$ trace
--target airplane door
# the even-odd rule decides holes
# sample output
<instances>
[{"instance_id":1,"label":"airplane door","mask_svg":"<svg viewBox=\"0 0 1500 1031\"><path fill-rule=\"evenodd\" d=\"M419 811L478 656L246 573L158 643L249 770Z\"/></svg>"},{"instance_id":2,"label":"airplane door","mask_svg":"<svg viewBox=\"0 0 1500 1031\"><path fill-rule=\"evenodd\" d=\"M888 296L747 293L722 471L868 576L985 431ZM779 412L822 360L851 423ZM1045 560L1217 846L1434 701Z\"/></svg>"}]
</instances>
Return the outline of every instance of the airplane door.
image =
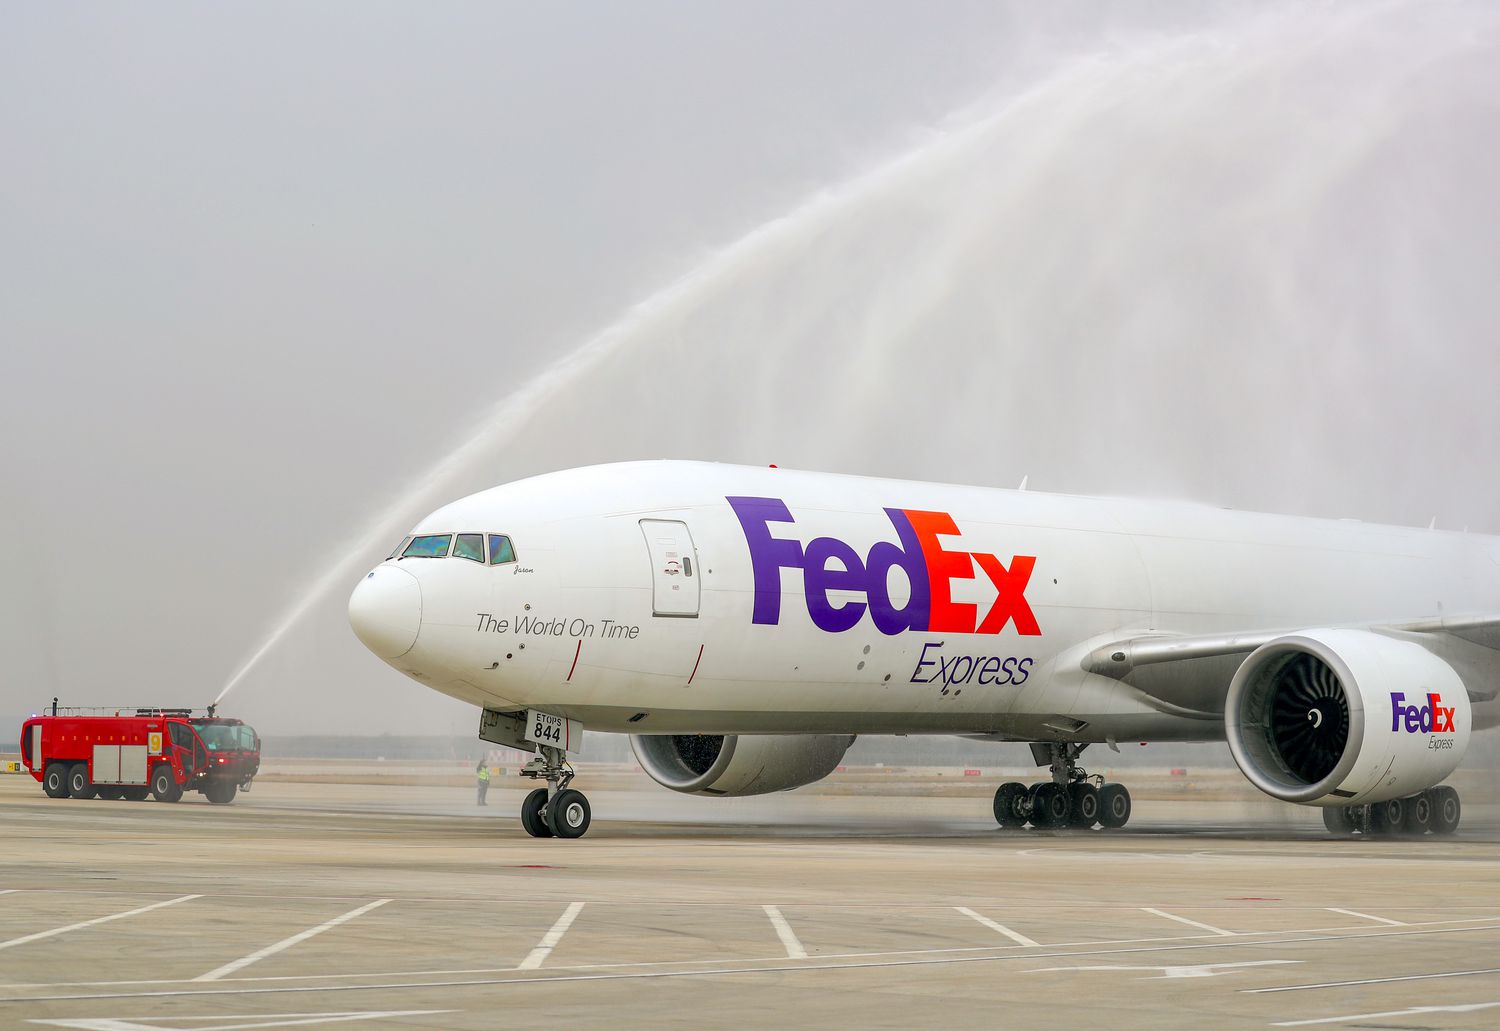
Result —
<instances>
[{"instance_id":1,"label":"airplane door","mask_svg":"<svg viewBox=\"0 0 1500 1031\"><path fill-rule=\"evenodd\" d=\"M699 613L700 579L695 549L687 525L678 520L641 519L640 524L645 538L652 567L653 587L653 615L658 616L681 617L697 617Z\"/></svg>"}]
</instances>

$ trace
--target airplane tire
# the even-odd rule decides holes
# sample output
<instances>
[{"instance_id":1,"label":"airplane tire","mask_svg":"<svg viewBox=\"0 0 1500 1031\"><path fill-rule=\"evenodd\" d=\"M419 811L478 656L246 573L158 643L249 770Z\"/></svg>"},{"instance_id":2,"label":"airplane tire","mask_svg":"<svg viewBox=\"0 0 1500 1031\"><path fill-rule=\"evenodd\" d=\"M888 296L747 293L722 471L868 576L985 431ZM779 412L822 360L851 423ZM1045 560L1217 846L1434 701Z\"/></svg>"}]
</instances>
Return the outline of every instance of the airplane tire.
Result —
<instances>
[{"instance_id":1,"label":"airplane tire","mask_svg":"<svg viewBox=\"0 0 1500 1031\"><path fill-rule=\"evenodd\" d=\"M1006 828L1022 827L1026 822L1024 805L1028 790L1023 784L1016 782L1002 783L996 791L994 798L993 810L995 819L1000 826Z\"/></svg>"},{"instance_id":2,"label":"airplane tire","mask_svg":"<svg viewBox=\"0 0 1500 1031\"><path fill-rule=\"evenodd\" d=\"M521 820L523 827L530 836L540 838L553 837L552 832L541 813L547 802L547 788L538 788L529 793L523 801L521 809Z\"/></svg>"},{"instance_id":3,"label":"airplane tire","mask_svg":"<svg viewBox=\"0 0 1500 1031\"><path fill-rule=\"evenodd\" d=\"M237 790L237 785L231 782L225 783L211 783L205 787L203 792L210 802L214 804L228 804L234 800Z\"/></svg>"},{"instance_id":4,"label":"airplane tire","mask_svg":"<svg viewBox=\"0 0 1500 1031\"><path fill-rule=\"evenodd\" d=\"M1461 818L1461 803L1458 793L1453 788L1444 786L1432 789L1433 804L1432 828L1435 834L1450 835L1456 832Z\"/></svg>"},{"instance_id":5,"label":"airplane tire","mask_svg":"<svg viewBox=\"0 0 1500 1031\"><path fill-rule=\"evenodd\" d=\"M1324 825L1330 833L1340 836L1350 836L1357 830L1357 824L1350 807L1342 806L1323 807L1322 814Z\"/></svg>"},{"instance_id":6,"label":"airplane tire","mask_svg":"<svg viewBox=\"0 0 1500 1031\"><path fill-rule=\"evenodd\" d=\"M1132 810L1132 804L1129 792L1123 784L1111 783L1103 786L1099 793L1100 809L1099 821L1104 828L1115 829L1123 827L1129 820Z\"/></svg>"},{"instance_id":7,"label":"airplane tire","mask_svg":"<svg viewBox=\"0 0 1500 1031\"><path fill-rule=\"evenodd\" d=\"M1407 809L1406 800L1398 798L1372 804L1370 808L1370 825L1373 833L1387 835L1399 832L1403 825Z\"/></svg>"},{"instance_id":8,"label":"airplane tire","mask_svg":"<svg viewBox=\"0 0 1500 1031\"><path fill-rule=\"evenodd\" d=\"M1083 829L1092 829L1099 819L1100 809L1099 791L1093 784L1086 782L1079 782L1069 786L1068 792L1070 805L1068 821L1071 826Z\"/></svg>"},{"instance_id":9,"label":"airplane tire","mask_svg":"<svg viewBox=\"0 0 1500 1031\"><path fill-rule=\"evenodd\" d=\"M1068 795L1061 785L1050 782L1044 782L1033 787L1031 792L1032 808L1031 821L1034 827L1042 828L1066 825L1070 809Z\"/></svg>"},{"instance_id":10,"label":"airplane tire","mask_svg":"<svg viewBox=\"0 0 1500 1031\"><path fill-rule=\"evenodd\" d=\"M152 795L159 802L175 803L181 799L183 792L182 787L176 783L170 766L164 763L157 766L153 774L150 787Z\"/></svg>"},{"instance_id":11,"label":"airplane tire","mask_svg":"<svg viewBox=\"0 0 1500 1031\"><path fill-rule=\"evenodd\" d=\"M561 791L548 803L546 814L547 824L554 836L561 838L577 838L583 836L587 831L591 821L591 815L589 803L583 793L570 789Z\"/></svg>"},{"instance_id":12,"label":"airplane tire","mask_svg":"<svg viewBox=\"0 0 1500 1031\"><path fill-rule=\"evenodd\" d=\"M1403 818L1403 829L1409 834L1417 836L1423 835L1432 827L1434 806L1430 792L1423 792L1406 800L1406 811Z\"/></svg>"},{"instance_id":13,"label":"airplane tire","mask_svg":"<svg viewBox=\"0 0 1500 1031\"><path fill-rule=\"evenodd\" d=\"M68 772L68 789L70 797L77 799L91 799L97 796L97 792L89 777L87 763L74 763Z\"/></svg>"},{"instance_id":14,"label":"airplane tire","mask_svg":"<svg viewBox=\"0 0 1500 1031\"><path fill-rule=\"evenodd\" d=\"M122 789L122 794L124 799L131 802L138 802L146 800L149 794L149 788L145 786L130 786Z\"/></svg>"},{"instance_id":15,"label":"airplane tire","mask_svg":"<svg viewBox=\"0 0 1500 1031\"><path fill-rule=\"evenodd\" d=\"M123 798L123 790L120 786L102 786L97 789L98 795L101 799L112 801L116 801Z\"/></svg>"},{"instance_id":16,"label":"airplane tire","mask_svg":"<svg viewBox=\"0 0 1500 1031\"><path fill-rule=\"evenodd\" d=\"M45 795L52 798L66 798L69 794L68 779L70 768L68 764L59 762L47 763L44 771L43 786Z\"/></svg>"}]
</instances>

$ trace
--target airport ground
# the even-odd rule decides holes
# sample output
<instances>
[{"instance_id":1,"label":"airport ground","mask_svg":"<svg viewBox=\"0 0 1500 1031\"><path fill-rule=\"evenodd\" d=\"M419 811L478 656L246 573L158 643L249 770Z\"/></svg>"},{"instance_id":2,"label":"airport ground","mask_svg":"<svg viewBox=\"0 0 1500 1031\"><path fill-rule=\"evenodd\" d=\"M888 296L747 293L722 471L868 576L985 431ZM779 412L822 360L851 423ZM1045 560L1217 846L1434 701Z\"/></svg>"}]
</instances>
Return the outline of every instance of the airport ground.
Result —
<instances>
[{"instance_id":1,"label":"airport ground","mask_svg":"<svg viewBox=\"0 0 1500 1031\"><path fill-rule=\"evenodd\" d=\"M526 784L500 776L480 809L462 770L300 762L277 766L231 805L48 800L27 776L0 777L0 1027L68 1027L112 1031L342 1025L375 1028L620 1027L1496 1027L1500 1018L1500 808L1471 801L1456 839L1330 839L1314 812L1258 800L1223 773L1135 773L1136 813L1123 832L999 831L988 817L988 796L1003 771L846 770L815 790L739 801L677 797L620 768L580 772L596 818L586 839L563 841L526 838L515 816Z\"/></svg>"}]
</instances>

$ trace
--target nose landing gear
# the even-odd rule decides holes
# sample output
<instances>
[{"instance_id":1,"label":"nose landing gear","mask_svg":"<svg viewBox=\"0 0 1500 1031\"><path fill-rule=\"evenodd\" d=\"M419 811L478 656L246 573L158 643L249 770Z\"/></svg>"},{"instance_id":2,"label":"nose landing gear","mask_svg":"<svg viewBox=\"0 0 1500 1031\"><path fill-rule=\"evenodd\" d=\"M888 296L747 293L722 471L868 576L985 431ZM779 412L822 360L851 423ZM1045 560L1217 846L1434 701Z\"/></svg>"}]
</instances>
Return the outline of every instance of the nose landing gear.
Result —
<instances>
[{"instance_id":1,"label":"nose landing gear","mask_svg":"<svg viewBox=\"0 0 1500 1031\"><path fill-rule=\"evenodd\" d=\"M1030 745L1037 763L1051 767L1052 780L1026 786L1018 782L1002 783L995 793L993 810L996 821L1003 828L1018 828L1030 823L1035 828L1069 827L1091 830L1096 824L1108 829L1123 827L1132 813L1129 791L1121 784L1105 782L1103 776L1091 775L1075 762L1087 745L1047 742Z\"/></svg>"},{"instance_id":2,"label":"nose landing gear","mask_svg":"<svg viewBox=\"0 0 1500 1031\"><path fill-rule=\"evenodd\" d=\"M579 838L586 833L591 821L590 805L584 793L567 787L576 775L563 750L553 746L540 745L538 757L530 761L520 772L521 777L547 781L547 788L536 788L526 796L521 809L521 823L531 837Z\"/></svg>"}]
</instances>

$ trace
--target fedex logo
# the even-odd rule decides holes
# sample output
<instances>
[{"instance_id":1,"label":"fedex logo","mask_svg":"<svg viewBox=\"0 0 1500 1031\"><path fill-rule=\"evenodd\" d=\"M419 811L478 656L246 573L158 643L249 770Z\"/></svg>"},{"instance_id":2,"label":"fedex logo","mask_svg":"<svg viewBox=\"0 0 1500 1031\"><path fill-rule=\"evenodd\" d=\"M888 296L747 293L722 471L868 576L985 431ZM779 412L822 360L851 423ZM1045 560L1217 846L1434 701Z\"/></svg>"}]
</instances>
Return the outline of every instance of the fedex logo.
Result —
<instances>
[{"instance_id":1,"label":"fedex logo","mask_svg":"<svg viewBox=\"0 0 1500 1031\"><path fill-rule=\"evenodd\" d=\"M1455 733L1454 715L1455 707L1441 707L1441 696L1437 693L1426 694L1427 704L1422 706L1404 704L1405 694L1401 692L1391 692L1392 716L1392 733L1402 729L1407 733Z\"/></svg>"},{"instance_id":2,"label":"fedex logo","mask_svg":"<svg viewBox=\"0 0 1500 1031\"><path fill-rule=\"evenodd\" d=\"M744 531L752 562L755 590L753 623L775 625L781 621L781 569L801 570L808 613L815 625L826 632L844 632L857 625L867 610L877 630L891 636L911 629L936 633L999 634L1010 623L1022 637L1042 634L1024 594L1036 561L1034 556L1013 556L1008 565L992 554L948 550L938 538L961 536L948 513L884 508L900 543L879 540L861 557L851 545L832 537L818 537L806 543L773 534L772 524L796 522L781 499L756 497L726 497ZM952 581L974 579L976 564L998 593L981 619L977 604L953 601ZM900 567L910 585L910 597L898 608L889 595L889 572ZM866 600L834 603L828 593L837 590L861 593Z\"/></svg>"}]
</instances>

